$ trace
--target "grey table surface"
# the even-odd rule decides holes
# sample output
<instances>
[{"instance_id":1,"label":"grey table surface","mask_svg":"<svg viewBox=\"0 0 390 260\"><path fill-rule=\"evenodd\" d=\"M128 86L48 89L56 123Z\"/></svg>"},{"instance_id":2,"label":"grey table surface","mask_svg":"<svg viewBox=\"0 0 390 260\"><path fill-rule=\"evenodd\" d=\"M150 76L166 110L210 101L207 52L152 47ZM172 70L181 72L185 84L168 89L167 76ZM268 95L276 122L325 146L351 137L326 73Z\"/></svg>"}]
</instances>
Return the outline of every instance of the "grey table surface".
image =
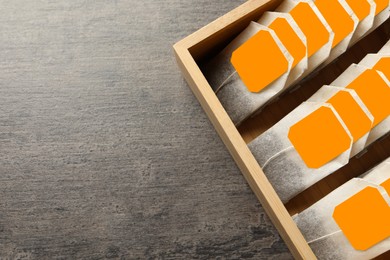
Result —
<instances>
[{"instance_id":1,"label":"grey table surface","mask_svg":"<svg viewBox=\"0 0 390 260\"><path fill-rule=\"evenodd\" d=\"M172 44L239 5L244 0L147 0L143 1L125 0L66 0L61 1L47 0L0 0L0 259L102 259L106 258L127 259L236 259L241 258L264 259L291 259L290 253L243 178L240 172L182 77L174 60Z\"/></svg>"}]
</instances>

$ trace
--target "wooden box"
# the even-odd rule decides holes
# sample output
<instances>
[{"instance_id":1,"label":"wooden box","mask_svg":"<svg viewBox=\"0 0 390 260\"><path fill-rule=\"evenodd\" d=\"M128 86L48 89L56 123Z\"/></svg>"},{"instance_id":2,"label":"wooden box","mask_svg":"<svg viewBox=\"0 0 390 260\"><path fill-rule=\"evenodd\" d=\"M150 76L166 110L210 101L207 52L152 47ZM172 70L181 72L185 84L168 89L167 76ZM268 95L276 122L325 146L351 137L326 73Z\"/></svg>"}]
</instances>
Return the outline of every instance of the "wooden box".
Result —
<instances>
[{"instance_id":1,"label":"wooden box","mask_svg":"<svg viewBox=\"0 0 390 260\"><path fill-rule=\"evenodd\" d=\"M282 118L317 91L320 87L333 81L339 75L352 63L357 63L368 53L375 53L389 40L390 30L390 21L386 22L375 31L360 41L334 62L309 79L303 81L298 87L283 95L255 116L246 120L240 127L236 128L219 101L202 72L202 64L223 48L252 21L258 20L265 11L273 10L280 4L282 0L250 0L237 8L175 44L174 49L179 66L183 73L185 78L245 177L250 186L276 227L295 258L300 259L316 259L307 242L293 221L291 216L305 209L336 188L350 179L363 173L390 156L390 137L386 137L377 142L361 155L352 159L349 164L297 196L284 206L264 174L261 168L248 148L247 144ZM390 259L390 251L379 257L385 259Z\"/></svg>"}]
</instances>

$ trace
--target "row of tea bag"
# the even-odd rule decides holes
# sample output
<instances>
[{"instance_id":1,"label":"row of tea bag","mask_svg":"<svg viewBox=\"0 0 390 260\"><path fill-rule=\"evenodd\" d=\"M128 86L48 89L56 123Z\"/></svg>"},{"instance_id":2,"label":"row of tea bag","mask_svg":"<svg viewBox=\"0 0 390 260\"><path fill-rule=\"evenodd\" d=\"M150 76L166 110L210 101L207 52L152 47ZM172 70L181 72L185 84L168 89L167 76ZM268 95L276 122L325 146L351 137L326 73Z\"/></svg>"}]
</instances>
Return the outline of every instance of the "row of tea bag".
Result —
<instances>
[{"instance_id":1,"label":"row of tea bag","mask_svg":"<svg viewBox=\"0 0 390 260\"><path fill-rule=\"evenodd\" d=\"M354 178L341 186L307 209L295 216L293 218L318 259L372 259L390 250L390 158L360 178Z\"/></svg>"},{"instance_id":2,"label":"row of tea bag","mask_svg":"<svg viewBox=\"0 0 390 260\"><path fill-rule=\"evenodd\" d=\"M329 86L324 86L307 101L303 103L281 120L261 135L248 144L251 151L276 191L283 202L287 202L296 195L348 163L350 158L356 155L373 142L387 135L390 129L390 53L368 54L359 64L353 64Z\"/></svg>"},{"instance_id":3,"label":"row of tea bag","mask_svg":"<svg viewBox=\"0 0 390 260\"><path fill-rule=\"evenodd\" d=\"M234 123L238 125L244 120L280 94L286 89L299 81L321 65L327 64L343 53L346 49L385 21L390 15L389 0L286 0L273 12L265 12L257 22L253 22L205 67L205 75L222 104Z\"/></svg>"}]
</instances>

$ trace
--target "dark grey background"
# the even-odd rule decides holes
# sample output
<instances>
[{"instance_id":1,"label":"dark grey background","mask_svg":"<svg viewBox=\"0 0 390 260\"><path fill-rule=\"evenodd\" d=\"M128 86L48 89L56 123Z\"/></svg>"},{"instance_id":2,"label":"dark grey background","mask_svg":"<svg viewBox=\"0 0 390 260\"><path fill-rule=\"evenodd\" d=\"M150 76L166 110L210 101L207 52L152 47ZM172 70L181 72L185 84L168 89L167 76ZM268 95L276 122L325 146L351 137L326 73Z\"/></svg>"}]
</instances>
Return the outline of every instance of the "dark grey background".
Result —
<instances>
[{"instance_id":1,"label":"dark grey background","mask_svg":"<svg viewBox=\"0 0 390 260\"><path fill-rule=\"evenodd\" d=\"M171 46L177 41L239 5L244 0L147 0L143 1L105 0L62 1L40 0L0 0L0 259L65 259L84 258L91 259L114 258L130 259L137 258L161 259L218 258L290 259L290 254L253 194L182 77L175 63Z\"/></svg>"}]
</instances>

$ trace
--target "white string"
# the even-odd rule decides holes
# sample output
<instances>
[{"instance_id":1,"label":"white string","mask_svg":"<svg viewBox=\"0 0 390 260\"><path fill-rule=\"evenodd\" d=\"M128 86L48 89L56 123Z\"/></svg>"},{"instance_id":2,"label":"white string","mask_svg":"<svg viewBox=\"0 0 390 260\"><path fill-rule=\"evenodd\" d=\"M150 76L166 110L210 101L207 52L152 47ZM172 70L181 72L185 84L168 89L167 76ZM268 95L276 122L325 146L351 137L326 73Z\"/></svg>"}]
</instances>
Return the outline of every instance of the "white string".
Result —
<instances>
[{"instance_id":1,"label":"white string","mask_svg":"<svg viewBox=\"0 0 390 260\"><path fill-rule=\"evenodd\" d=\"M339 231L336 231L332 233L326 235L313 240L308 242L308 244L315 242L322 239L333 235L337 233L341 232L341 230L337 230Z\"/></svg>"},{"instance_id":2,"label":"white string","mask_svg":"<svg viewBox=\"0 0 390 260\"><path fill-rule=\"evenodd\" d=\"M265 168L269 162L281 154L291 149L291 148L295 148L293 146L289 146L291 147L288 147L280 151L272 156L263 164L262 168Z\"/></svg>"},{"instance_id":3,"label":"white string","mask_svg":"<svg viewBox=\"0 0 390 260\"><path fill-rule=\"evenodd\" d=\"M215 93L219 93L218 92L229 80L230 79L236 74L237 74L237 71L235 71L225 79L216 90Z\"/></svg>"}]
</instances>

